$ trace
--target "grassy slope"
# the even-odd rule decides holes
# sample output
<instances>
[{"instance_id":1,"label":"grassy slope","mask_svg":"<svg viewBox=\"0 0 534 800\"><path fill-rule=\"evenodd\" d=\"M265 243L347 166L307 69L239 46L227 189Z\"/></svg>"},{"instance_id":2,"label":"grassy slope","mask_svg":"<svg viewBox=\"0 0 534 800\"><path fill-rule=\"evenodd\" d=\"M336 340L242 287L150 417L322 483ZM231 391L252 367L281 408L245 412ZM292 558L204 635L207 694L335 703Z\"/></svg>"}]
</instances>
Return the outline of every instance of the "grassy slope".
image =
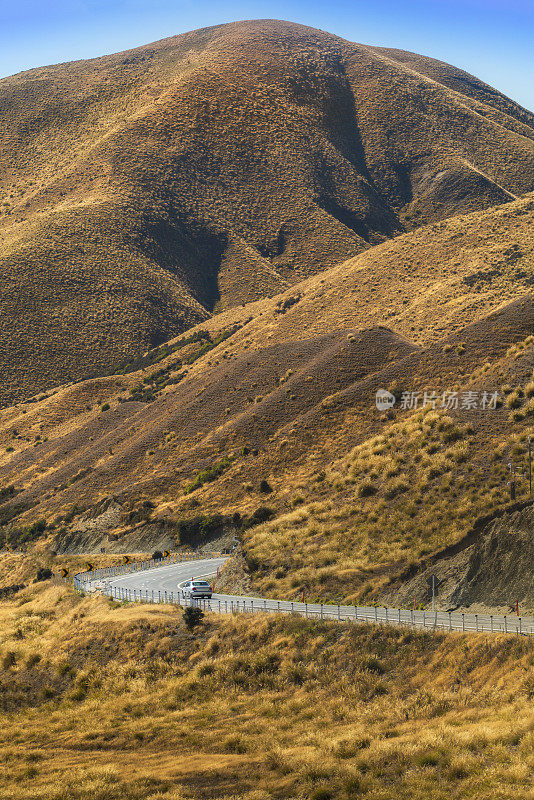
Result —
<instances>
[{"instance_id":1,"label":"grassy slope","mask_svg":"<svg viewBox=\"0 0 534 800\"><path fill-rule=\"evenodd\" d=\"M0 783L5 800L63 800L68 797L77 800L165 800L217 798L345 800L355 797L396 798L400 796L438 800L452 795L464 798L529 798L534 765L532 700L534 656L532 642L504 637L446 635L308 622L289 618L208 618L194 634L187 632L177 610L115 605L101 598L79 599L67 588L46 583L32 586L0 605L1 758L5 766Z\"/></svg>"},{"instance_id":2,"label":"grassy slope","mask_svg":"<svg viewBox=\"0 0 534 800\"><path fill-rule=\"evenodd\" d=\"M276 521L249 529L244 542L258 590L298 596L302 589L324 598L378 595L408 563L460 538L479 516L503 505L507 497L506 463L525 458L526 435L532 430L531 380L534 357L532 338L534 303L531 293L532 199L525 199L492 211L451 220L401 237L299 285L285 295L221 314L203 325L214 342L174 341L175 352L159 351L160 362L143 370L65 387L34 403L20 404L0 413L2 487L14 485L16 496L2 498L3 533L11 537L9 518L17 536L39 518L55 523L54 533L78 526L77 512L113 495L121 507L120 517L102 531L119 535L131 529L130 515L141 524L148 518L172 532L180 519L220 512L249 514L267 504L277 516ZM453 412L450 421L426 419L399 411L391 417L374 412L375 389L394 385L399 389L485 389L511 393L512 400L493 413ZM385 297L390 297L389 323L416 344L383 327L366 328L371 322L384 322ZM147 403L127 400L139 396L139 385L154 399ZM361 484L372 483L373 497L361 496ZM141 507L147 498L157 506L149 515ZM273 490L268 496L259 490L264 478ZM283 303L301 295L283 314ZM216 345L221 330L230 336ZM522 398L510 392L520 385Z\"/></svg>"},{"instance_id":3,"label":"grassy slope","mask_svg":"<svg viewBox=\"0 0 534 800\"><path fill-rule=\"evenodd\" d=\"M3 378L0 401L21 397L66 380L97 372L204 319L211 312L270 295L408 227L500 203L534 188L534 136L532 115L471 77L443 64L448 79L439 79L433 62L418 56L407 64L381 51L294 24L267 21L219 26L174 37L121 54L24 72L0 81L0 218L1 308L0 349Z\"/></svg>"}]
</instances>

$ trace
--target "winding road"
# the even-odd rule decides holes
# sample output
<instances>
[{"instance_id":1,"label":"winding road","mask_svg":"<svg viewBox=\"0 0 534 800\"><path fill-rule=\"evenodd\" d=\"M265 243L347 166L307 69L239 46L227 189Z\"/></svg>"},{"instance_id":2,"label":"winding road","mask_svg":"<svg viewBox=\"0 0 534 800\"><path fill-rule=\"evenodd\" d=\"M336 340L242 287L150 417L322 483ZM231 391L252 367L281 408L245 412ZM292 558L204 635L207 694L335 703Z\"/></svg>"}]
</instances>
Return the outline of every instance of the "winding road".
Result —
<instances>
[{"instance_id":1,"label":"winding road","mask_svg":"<svg viewBox=\"0 0 534 800\"><path fill-rule=\"evenodd\" d=\"M309 618L408 626L437 630L534 635L534 617L507 616L437 611L436 612L382 607L361 607L288 601L224 594L214 594L212 599L188 601L206 610L221 613L245 612L250 613L293 613ZM118 600L157 603L172 603L187 604L180 596L180 585L193 578L213 577L230 558L226 554L201 559L167 563L162 566L155 566L152 562L131 565L131 571L120 574L127 567L114 567L81 574L74 579L76 587L86 591L99 590Z\"/></svg>"}]
</instances>

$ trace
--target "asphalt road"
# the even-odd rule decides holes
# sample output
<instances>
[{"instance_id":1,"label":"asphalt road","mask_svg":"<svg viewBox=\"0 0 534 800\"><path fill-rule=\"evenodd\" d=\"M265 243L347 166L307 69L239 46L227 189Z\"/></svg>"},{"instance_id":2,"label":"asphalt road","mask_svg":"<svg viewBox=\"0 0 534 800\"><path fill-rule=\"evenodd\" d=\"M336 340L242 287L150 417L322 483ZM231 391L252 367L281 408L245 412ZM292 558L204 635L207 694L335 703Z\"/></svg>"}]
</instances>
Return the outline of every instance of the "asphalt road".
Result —
<instances>
[{"instance_id":1,"label":"asphalt road","mask_svg":"<svg viewBox=\"0 0 534 800\"><path fill-rule=\"evenodd\" d=\"M107 585L108 592L117 595L122 592L121 596L128 600L135 590L136 598L148 599L152 600L152 592L154 592L154 602L165 601L165 592L169 601L172 592L173 599L178 599L179 585L193 578L215 576L218 569L222 568L227 560L228 556L223 557L179 563L158 567L114 577L103 582Z\"/></svg>"},{"instance_id":2,"label":"asphalt road","mask_svg":"<svg viewBox=\"0 0 534 800\"><path fill-rule=\"evenodd\" d=\"M295 613L312 619L331 619L405 625L441 630L451 630L473 632L500 632L534 634L534 617L522 617L512 614L505 616L436 611L415 611L407 609L343 606L297 602L222 594L214 594L210 601L192 601L206 610L222 613L232 613L236 611ZM170 564L118 575L105 576L98 580L93 579L85 583L84 588L89 590L100 589L117 599L136 601L181 603L180 585L193 578L214 576L227 560L228 555L214 558Z\"/></svg>"}]
</instances>

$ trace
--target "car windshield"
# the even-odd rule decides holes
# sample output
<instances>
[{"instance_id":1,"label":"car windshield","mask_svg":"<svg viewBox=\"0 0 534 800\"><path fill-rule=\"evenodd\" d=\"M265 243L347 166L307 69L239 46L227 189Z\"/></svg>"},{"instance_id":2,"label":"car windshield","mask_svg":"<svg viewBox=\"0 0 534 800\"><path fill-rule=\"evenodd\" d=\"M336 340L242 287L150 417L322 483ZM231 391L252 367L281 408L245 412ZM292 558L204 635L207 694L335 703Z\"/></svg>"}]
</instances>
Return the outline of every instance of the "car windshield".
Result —
<instances>
[{"instance_id":1,"label":"car windshield","mask_svg":"<svg viewBox=\"0 0 534 800\"><path fill-rule=\"evenodd\" d=\"M191 584L195 587L204 587L209 586L211 585L207 582L205 581L196 581Z\"/></svg>"}]
</instances>

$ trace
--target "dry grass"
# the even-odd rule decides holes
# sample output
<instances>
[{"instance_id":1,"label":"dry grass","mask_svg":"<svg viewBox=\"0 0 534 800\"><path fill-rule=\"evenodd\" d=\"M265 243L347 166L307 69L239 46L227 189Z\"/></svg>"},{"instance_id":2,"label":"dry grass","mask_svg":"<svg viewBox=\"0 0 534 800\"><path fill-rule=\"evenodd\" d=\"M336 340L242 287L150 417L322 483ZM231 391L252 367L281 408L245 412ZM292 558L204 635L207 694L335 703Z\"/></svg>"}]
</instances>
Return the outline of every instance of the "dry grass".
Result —
<instances>
[{"instance_id":1,"label":"dry grass","mask_svg":"<svg viewBox=\"0 0 534 800\"><path fill-rule=\"evenodd\" d=\"M265 21L218 26L178 36L113 56L38 69L0 80L0 165L0 218L2 383L0 401L6 402L90 373L100 373L206 318L210 313L272 295L404 230L454 215L487 208L533 190L533 116L470 76L425 58L387 53L291 23ZM477 260L476 292L488 281L484 263Z\"/></svg>"},{"instance_id":2,"label":"dry grass","mask_svg":"<svg viewBox=\"0 0 534 800\"><path fill-rule=\"evenodd\" d=\"M374 627L311 623L287 617L208 617L194 633L188 633L176 609L119 605L100 598L80 599L67 589L44 584L0 605L0 651L13 654L14 662L0 668L2 727L0 753L4 766L0 792L5 799L82 800L167 800L235 797L244 800L375 797L387 800L403 796L434 800L450 795L468 798L529 798L534 760L534 719L532 709L534 654L531 641L516 638L430 634Z\"/></svg>"},{"instance_id":3,"label":"dry grass","mask_svg":"<svg viewBox=\"0 0 534 800\"><path fill-rule=\"evenodd\" d=\"M108 545L107 535L122 537L115 546L120 550L149 548L155 536L174 537L182 521L222 514L229 534L240 530L234 514L251 521L259 508L267 505L275 520L245 530L245 548L256 589L280 596L298 596L304 588L309 595L326 599L379 597L386 581L432 552L460 539L479 517L501 507L508 499L507 461L524 462L528 432L532 432L528 388L532 378L533 342L522 332L531 325L532 304L525 299L460 332L466 351L461 357L440 342L420 352L389 331L377 327L350 339L342 333L236 355L246 335L247 324L205 353L206 340L175 345L176 349L140 371L66 387L39 400L2 411L0 440L4 446L0 515L3 536L15 544L42 538L42 533L32 533L36 521L47 521L46 536L67 542L73 531L94 530L83 546L91 552ZM500 391L508 404L519 386L520 407L509 410L506 404L491 413L411 414L399 411L396 416L376 415L372 407L377 386L409 386ZM129 386L151 386L153 402L128 402ZM179 384L165 385L179 360L189 372ZM252 402L261 386L263 401Z\"/></svg>"},{"instance_id":4,"label":"dry grass","mask_svg":"<svg viewBox=\"0 0 534 800\"><path fill-rule=\"evenodd\" d=\"M323 495L324 500L300 503L297 509L246 532L244 542L250 566L256 571L256 588L278 596L299 596L304 588L310 597L354 601L379 597L384 578L461 539L471 528L475 520L506 504L509 499L509 474L504 452L512 453L515 463L525 463L529 429L509 437L483 439L481 430L444 412L426 410L389 426L383 433L369 439L330 466L324 477L308 491L308 496ZM494 455L488 459L490 449Z\"/></svg>"},{"instance_id":5,"label":"dry grass","mask_svg":"<svg viewBox=\"0 0 534 800\"><path fill-rule=\"evenodd\" d=\"M240 529L234 515L250 520L259 507L267 505L278 519L247 531L245 544L257 587L272 594L298 594L303 588L326 599L377 595L388 578L439 547L458 540L479 516L499 508L506 499L507 461L524 462L526 437L532 429L533 299L528 290L532 249L532 198L401 236L300 285L298 292L220 314L192 331L130 366L137 370L60 388L0 411L0 521L2 537L19 544L36 538L33 526L44 519L50 539L59 535L64 543L84 525L95 529L82 545L91 552L108 546L111 536L118 550L149 548L158 536L174 537L182 520L223 514L230 536ZM377 388L500 391L507 403L491 414L457 413L449 431L429 432L405 412L392 416L375 413L374 396ZM390 323L420 346L376 322L386 323L386 306L400 312ZM105 503L114 504L117 512L106 518ZM274 490L267 495L260 491L264 480ZM283 315L280 307L295 297Z\"/></svg>"}]
</instances>

